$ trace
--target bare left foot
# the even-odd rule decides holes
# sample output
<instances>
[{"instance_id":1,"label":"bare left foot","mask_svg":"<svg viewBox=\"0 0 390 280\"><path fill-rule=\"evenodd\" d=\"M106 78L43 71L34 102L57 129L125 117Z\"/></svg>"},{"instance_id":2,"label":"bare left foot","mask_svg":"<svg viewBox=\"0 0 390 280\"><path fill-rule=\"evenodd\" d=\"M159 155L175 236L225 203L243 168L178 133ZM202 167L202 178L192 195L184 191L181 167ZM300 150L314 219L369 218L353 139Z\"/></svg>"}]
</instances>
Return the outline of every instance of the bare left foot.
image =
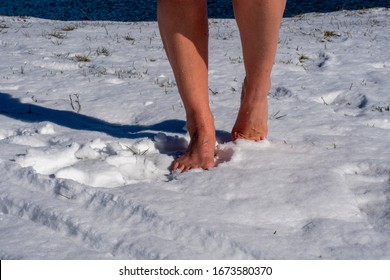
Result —
<instances>
[{"instance_id":1,"label":"bare left foot","mask_svg":"<svg viewBox=\"0 0 390 280\"><path fill-rule=\"evenodd\" d=\"M246 80L245 79L243 86L241 99L241 103L238 115L234 126L232 130L232 140L242 139L256 141L264 140L267 136L268 132L268 101L267 97L268 93L268 87L266 87L262 90L266 92L259 92L247 90Z\"/></svg>"}]
</instances>

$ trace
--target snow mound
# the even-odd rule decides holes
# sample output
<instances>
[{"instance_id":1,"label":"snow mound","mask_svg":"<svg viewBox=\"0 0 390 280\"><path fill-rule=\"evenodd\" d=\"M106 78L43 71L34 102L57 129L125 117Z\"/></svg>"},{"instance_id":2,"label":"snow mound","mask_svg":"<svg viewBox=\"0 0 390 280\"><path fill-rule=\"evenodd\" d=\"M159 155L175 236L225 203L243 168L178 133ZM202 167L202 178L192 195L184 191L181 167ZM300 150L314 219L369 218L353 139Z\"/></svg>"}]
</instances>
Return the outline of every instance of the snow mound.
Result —
<instances>
[{"instance_id":1,"label":"snow mound","mask_svg":"<svg viewBox=\"0 0 390 280\"><path fill-rule=\"evenodd\" d=\"M159 153L155 146L154 142L148 139L139 140L134 142L128 141L119 142L115 141L111 142L104 142L100 139L96 139L84 144L74 143L68 146L62 147L59 145L50 145L40 149L32 148L28 149L26 154L17 158L16 162L23 167L33 167L39 174L51 175L58 178L71 179L83 184L95 187L115 187L138 183L165 180L171 160L169 156Z\"/></svg>"}]
</instances>

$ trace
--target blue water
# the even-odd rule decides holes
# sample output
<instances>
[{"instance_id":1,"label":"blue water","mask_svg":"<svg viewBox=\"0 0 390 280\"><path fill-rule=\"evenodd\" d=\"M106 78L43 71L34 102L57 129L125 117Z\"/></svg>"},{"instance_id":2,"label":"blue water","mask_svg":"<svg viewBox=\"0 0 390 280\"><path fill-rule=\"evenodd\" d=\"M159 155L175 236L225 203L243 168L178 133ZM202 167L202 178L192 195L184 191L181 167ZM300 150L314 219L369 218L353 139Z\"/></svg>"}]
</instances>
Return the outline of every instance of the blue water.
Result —
<instances>
[{"instance_id":1,"label":"blue water","mask_svg":"<svg viewBox=\"0 0 390 280\"><path fill-rule=\"evenodd\" d=\"M49 19L66 20L100 20L123 21L156 21L156 0L0 0L0 15L13 16L29 16ZM390 0L307 0L288 0L285 14L285 18L299 14L311 12L328 12L337 11L342 9L353 10L376 7L390 7ZM209 14L210 18L233 18L233 13L231 0L208 0Z\"/></svg>"}]
</instances>

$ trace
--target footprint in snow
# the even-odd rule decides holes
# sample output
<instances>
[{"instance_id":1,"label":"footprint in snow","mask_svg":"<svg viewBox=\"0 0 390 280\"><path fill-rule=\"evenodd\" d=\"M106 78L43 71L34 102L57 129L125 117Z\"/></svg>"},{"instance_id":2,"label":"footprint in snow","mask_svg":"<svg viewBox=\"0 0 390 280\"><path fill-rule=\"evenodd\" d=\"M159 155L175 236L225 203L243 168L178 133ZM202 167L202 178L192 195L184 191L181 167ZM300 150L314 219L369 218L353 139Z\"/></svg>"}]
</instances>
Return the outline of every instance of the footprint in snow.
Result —
<instances>
[{"instance_id":1,"label":"footprint in snow","mask_svg":"<svg viewBox=\"0 0 390 280\"><path fill-rule=\"evenodd\" d=\"M331 104L334 108L335 112L341 113L347 116L357 116L363 112L367 106L368 105L368 101L367 96L361 93L355 92L348 91L350 92L344 92L340 94L335 98Z\"/></svg>"},{"instance_id":2,"label":"footprint in snow","mask_svg":"<svg viewBox=\"0 0 390 280\"><path fill-rule=\"evenodd\" d=\"M336 112L346 116L358 116L366 110L368 106L369 102L367 96L361 93L353 91L335 91L321 96L320 98L316 99L317 102L323 104L330 105L333 109Z\"/></svg>"},{"instance_id":3,"label":"footprint in snow","mask_svg":"<svg viewBox=\"0 0 390 280\"><path fill-rule=\"evenodd\" d=\"M324 52L321 52L318 54L318 58L315 63L316 63L317 67L320 68L324 68L325 66L329 65L329 64L331 57L330 55Z\"/></svg>"},{"instance_id":4,"label":"footprint in snow","mask_svg":"<svg viewBox=\"0 0 390 280\"><path fill-rule=\"evenodd\" d=\"M291 90L287 88L283 87L277 87L269 93L269 96L273 98L278 100L286 98L289 98L293 96L293 94Z\"/></svg>"}]
</instances>

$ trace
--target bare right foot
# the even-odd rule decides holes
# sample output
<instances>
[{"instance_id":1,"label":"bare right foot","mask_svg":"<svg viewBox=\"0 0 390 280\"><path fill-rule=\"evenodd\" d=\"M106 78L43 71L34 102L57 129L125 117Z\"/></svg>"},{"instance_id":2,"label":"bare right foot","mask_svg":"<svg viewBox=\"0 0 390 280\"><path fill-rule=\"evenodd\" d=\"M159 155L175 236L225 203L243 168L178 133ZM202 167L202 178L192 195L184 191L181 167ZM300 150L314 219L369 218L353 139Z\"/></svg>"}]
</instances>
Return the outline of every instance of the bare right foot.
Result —
<instances>
[{"instance_id":1,"label":"bare right foot","mask_svg":"<svg viewBox=\"0 0 390 280\"><path fill-rule=\"evenodd\" d=\"M185 172L191 169L195 169L200 168L206 170L215 166L215 146L216 140L214 124L214 120L210 112L210 115L206 117L202 118L198 116L194 117L188 117L187 123L187 127L191 138L189 145L185 154L178 158L173 162L171 166L172 170L177 170L181 172Z\"/></svg>"}]
</instances>

